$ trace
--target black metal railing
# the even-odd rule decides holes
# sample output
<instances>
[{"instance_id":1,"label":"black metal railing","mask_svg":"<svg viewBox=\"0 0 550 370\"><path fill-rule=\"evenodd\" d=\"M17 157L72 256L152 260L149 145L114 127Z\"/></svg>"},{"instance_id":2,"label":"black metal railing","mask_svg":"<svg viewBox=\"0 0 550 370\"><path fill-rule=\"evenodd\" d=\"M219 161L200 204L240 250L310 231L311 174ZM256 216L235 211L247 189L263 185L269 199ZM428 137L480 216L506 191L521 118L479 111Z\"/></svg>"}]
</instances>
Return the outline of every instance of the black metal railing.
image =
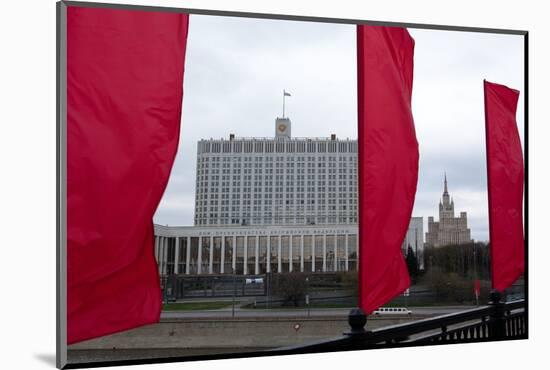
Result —
<instances>
[{"instance_id":1,"label":"black metal railing","mask_svg":"<svg viewBox=\"0 0 550 370\"><path fill-rule=\"evenodd\" d=\"M272 350L275 354L288 354L311 353L391 347L433 344L458 343L513 339L527 339L527 331L525 301L521 300L506 303L501 301L501 293L494 291L491 295L489 304L481 307L413 322L386 327L369 331L364 328L367 321L365 313L359 308L353 309L350 313L348 319L351 329L341 337L309 344L280 348Z\"/></svg>"}]
</instances>

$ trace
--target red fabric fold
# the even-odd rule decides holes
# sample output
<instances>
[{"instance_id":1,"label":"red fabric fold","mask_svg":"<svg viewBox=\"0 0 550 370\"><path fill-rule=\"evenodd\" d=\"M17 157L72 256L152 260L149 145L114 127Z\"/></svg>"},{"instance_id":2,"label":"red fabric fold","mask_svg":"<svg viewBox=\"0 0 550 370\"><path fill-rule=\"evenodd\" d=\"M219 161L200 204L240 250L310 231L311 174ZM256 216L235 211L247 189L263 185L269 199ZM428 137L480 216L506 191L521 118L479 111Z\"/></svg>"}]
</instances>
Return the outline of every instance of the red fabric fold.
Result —
<instances>
[{"instance_id":1,"label":"red fabric fold","mask_svg":"<svg viewBox=\"0 0 550 370\"><path fill-rule=\"evenodd\" d=\"M154 255L153 217L166 186L178 146L182 103L184 63L188 23L188 15L132 10L118 10L69 6L67 10L67 282L67 332L69 344L159 321L161 302L158 271Z\"/></svg>"},{"instance_id":2,"label":"red fabric fold","mask_svg":"<svg viewBox=\"0 0 550 370\"><path fill-rule=\"evenodd\" d=\"M414 41L405 28L369 26L358 25L357 29L358 81L359 203L359 300L361 308L368 314L401 293L409 287L410 281L406 264L401 249L411 218L417 184L419 155L411 106L413 74Z\"/></svg>"},{"instance_id":3,"label":"red fabric fold","mask_svg":"<svg viewBox=\"0 0 550 370\"><path fill-rule=\"evenodd\" d=\"M516 122L516 114L519 92L502 85L484 81L485 114L486 128L486 146L488 185L489 218L492 284L494 289L501 291L511 286L524 271L523 200L524 172L522 147Z\"/></svg>"}]
</instances>

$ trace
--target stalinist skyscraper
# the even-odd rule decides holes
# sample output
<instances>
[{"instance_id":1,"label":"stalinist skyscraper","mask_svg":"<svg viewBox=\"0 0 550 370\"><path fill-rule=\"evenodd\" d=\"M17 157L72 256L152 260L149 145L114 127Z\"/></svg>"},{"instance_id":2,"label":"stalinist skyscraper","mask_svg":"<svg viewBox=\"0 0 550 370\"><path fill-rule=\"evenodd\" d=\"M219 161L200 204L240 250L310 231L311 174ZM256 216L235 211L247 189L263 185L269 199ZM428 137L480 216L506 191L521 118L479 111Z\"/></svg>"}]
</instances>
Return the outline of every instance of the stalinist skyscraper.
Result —
<instances>
[{"instance_id":1,"label":"stalinist skyscraper","mask_svg":"<svg viewBox=\"0 0 550 370\"><path fill-rule=\"evenodd\" d=\"M439 222L435 222L433 217L428 217L428 231L426 234L426 245L437 247L445 245L462 244L471 242L471 233L467 226L467 212L460 212L460 217L454 217L454 202L448 192L448 187L446 174L445 173L444 182L444 191L441 199L439 203Z\"/></svg>"}]
</instances>

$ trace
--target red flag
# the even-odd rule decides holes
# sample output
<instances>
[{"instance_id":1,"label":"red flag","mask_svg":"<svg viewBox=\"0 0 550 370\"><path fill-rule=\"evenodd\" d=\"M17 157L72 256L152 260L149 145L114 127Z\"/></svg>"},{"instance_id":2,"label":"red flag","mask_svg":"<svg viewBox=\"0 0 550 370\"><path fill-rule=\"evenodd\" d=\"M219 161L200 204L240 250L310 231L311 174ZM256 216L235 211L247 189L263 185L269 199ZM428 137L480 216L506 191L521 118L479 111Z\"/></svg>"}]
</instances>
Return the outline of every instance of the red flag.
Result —
<instances>
[{"instance_id":1,"label":"red flag","mask_svg":"<svg viewBox=\"0 0 550 370\"><path fill-rule=\"evenodd\" d=\"M479 279L475 279L474 282L474 293L477 300L477 296L478 298L480 294L480 281Z\"/></svg>"},{"instance_id":2,"label":"red flag","mask_svg":"<svg viewBox=\"0 0 550 370\"><path fill-rule=\"evenodd\" d=\"M524 244L522 212L524 174L522 148L516 121L516 112L519 92L502 85L484 81L487 167L489 211L489 223L491 254L492 284L494 289L501 291L511 286L524 271Z\"/></svg>"},{"instance_id":3,"label":"red flag","mask_svg":"<svg viewBox=\"0 0 550 370\"><path fill-rule=\"evenodd\" d=\"M358 130L359 152L359 244L360 248L359 281L359 301L362 309L369 313L403 292L411 284L401 247L410 222L417 184L419 155L411 107L413 72L414 41L405 28L369 26L358 25L357 29L358 57Z\"/></svg>"},{"instance_id":4,"label":"red flag","mask_svg":"<svg viewBox=\"0 0 550 370\"><path fill-rule=\"evenodd\" d=\"M67 283L67 332L69 344L159 321L161 303L159 277L154 252L152 219L166 186L178 145L183 87L183 74L188 22L188 15L132 10L119 10L68 6L67 12Z\"/></svg>"}]
</instances>

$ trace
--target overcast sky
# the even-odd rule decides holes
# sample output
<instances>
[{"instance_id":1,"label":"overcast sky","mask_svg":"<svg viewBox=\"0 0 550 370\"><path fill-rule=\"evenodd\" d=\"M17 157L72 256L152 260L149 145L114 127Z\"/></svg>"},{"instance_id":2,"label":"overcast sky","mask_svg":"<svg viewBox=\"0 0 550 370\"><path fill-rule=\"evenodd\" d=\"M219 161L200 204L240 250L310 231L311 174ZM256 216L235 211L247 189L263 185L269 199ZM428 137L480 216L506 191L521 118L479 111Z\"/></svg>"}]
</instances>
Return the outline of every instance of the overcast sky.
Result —
<instances>
[{"instance_id":1,"label":"overcast sky","mask_svg":"<svg viewBox=\"0 0 550 370\"><path fill-rule=\"evenodd\" d=\"M274 120L282 111L282 90L286 88L293 96L287 99L286 112L292 121L292 136L297 137L317 136L324 137L334 133L340 138L357 138L356 79L356 47L355 26L305 22L191 15L189 29L184 80L184 92L181 135L179 149L168 186L154 218L155 223L174 225L193 225L196 154L196 142L203 138L227 138L230 132L240 136L274 137ZM415 62L413 96L413 108L416 130L420 148L420 169L418 187L413 215L424 217L426 232L428 215L438 217L438 204L443 188L443 173L447 172L449 191L455 202L455 213L467 211L473 239L488 240L488 232L483 95L483 78L518 89L521 93L517 117L523 144L523 93L524 73L522 36L486 34L465 32L408 29L415 40Z\"/></svg>"}]
</instances>

